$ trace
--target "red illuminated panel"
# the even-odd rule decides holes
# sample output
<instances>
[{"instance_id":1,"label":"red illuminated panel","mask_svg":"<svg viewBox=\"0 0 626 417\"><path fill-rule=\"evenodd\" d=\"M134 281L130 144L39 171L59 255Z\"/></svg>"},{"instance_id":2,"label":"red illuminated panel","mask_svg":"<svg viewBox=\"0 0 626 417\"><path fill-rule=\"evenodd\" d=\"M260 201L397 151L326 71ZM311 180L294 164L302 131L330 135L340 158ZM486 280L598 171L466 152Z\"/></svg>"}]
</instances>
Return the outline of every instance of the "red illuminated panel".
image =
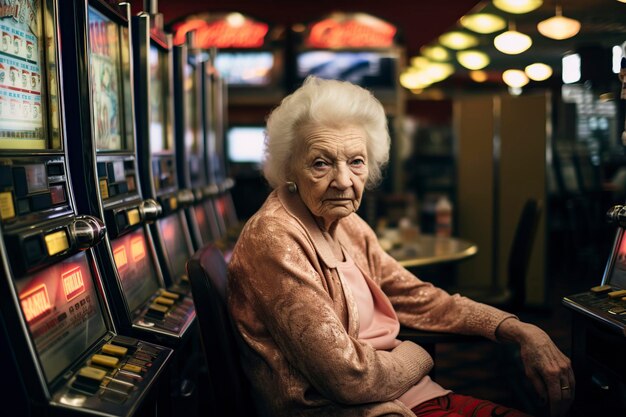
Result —
<instances>
[{"instance_id":1,"label":"red illuminated panel","mask_svg":"<svg viewBox=\"0 0 626 417\"><path fill-rule=\"evenodd\" d=\"M213 47L222 48L257 48L263 46L265 37L269 28L267 24L255 21L251 19L243 17L234 21L229 19L225 16L218 19L212 20L207 16L203 18L191 18L181 24L175 29L174 44L179 45L185 42L187 32L195 30L198 47L203 48L209 48Z\"/></svg>"},{"instance_id":2,"label":"red illuminated panel","mask_svg":"<svg viewBox=\"0 0 626 417\"><path fill-rule=\"evenodd\" d=\"M51 310L52 307L50 301L46 285L42 284L26 292L20 296L21 305L26 319L29 323L48 314Z\"/></svg>"},{"instance_id":3,"label":"red illuminated panel","mask_svg":"<svg viewBox=\"0 0 626 417\"><path fill-rule=\"evenodd\" d=\"M79 265L68 270L61 275L64 293L67 301L69 301L81 294L85 292L85 284L83 278L82 271Z\"/></svg>"},{"instance_id":4,"label":"red illuminated panel","mask_svg":"<svg viewBox=\"0 0 626 417\"><path fill-rule=\"evenodd\" d=\"M621 242L620 242L615 263L615 267L622 270L626 270L626 233L622 235Z\"/></svg>"},{"instance_id":5,"label":"red illuminated panel","mask_svg":"<svg viewBox=\"0 0 626 417\"><path fill-rule=\"evenodd\" d=\"M134 262L138 262L144 258L146 253L145 244L142 236L131 239L131 252L132 258Z\"/></svg>"},{"instance_id":6,"label":"red illuminated panel","mask_svg":"<svg viewBox=\"0 0 626 417\"><path fill-rule=\"evenodd\" d=\"M216 207L218 211L218 214L222 217L224 217L226 209L224 200L225 199L221 198L217 200L216 201Z\"/></svg>"},{"instance_id":7,"label":"red illuminated panel","mask_svg":"<svg viewBox=\"0 0 626 417\"><path fill-rule=\"evenodd\" d=\"M115 251L113 252L115 263L118 269L121 269L127 266L128 262L127 254L125 245L124 247L122 242L121 241L122 245L113 250Z\"/></svg>"},{"instance_id":8,"label":"red illuminated panel","mask_svg":"<svg viewBox=\"0 0 626 417\"><path fill-rule=\"evenodd\" d=\"M322 48L338 48L389 47L393 46L393 40L397 30L394 26L375 17L363 14L357 14L353 16L341 16L328 18L313 24L310 28L306 43L307 47Z\"/></svg>"}]
</instances>

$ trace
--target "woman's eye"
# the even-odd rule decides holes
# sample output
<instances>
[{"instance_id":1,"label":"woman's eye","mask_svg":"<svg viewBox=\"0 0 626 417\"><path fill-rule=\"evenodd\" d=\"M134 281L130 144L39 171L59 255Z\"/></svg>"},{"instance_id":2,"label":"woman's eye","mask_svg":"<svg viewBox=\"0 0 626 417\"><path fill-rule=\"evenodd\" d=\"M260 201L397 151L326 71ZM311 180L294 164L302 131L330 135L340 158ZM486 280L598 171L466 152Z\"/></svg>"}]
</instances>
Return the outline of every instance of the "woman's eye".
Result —
<instances>
[{"instance_id":1,"label":"woman's eye","mask_svg":"<svg viewBox=\"0 0 626 417\"><path fill-rule=\"evenodd\" d=\"M313 167L318 168L322 168L328 165L327 164L325 161L321 160L317 160L313 163Z\"/></svg>"},{"instance_id":2,"label":"woman's eye","mask_svg":"<svg viewBox=\"0 0 626 417\"><path fill-rule=\"evenodd\" d=\"M365 164L365 161L362 159L359 158L355 159L350 163L354 166L361 166Z\"/></svg>"}]
</instances>

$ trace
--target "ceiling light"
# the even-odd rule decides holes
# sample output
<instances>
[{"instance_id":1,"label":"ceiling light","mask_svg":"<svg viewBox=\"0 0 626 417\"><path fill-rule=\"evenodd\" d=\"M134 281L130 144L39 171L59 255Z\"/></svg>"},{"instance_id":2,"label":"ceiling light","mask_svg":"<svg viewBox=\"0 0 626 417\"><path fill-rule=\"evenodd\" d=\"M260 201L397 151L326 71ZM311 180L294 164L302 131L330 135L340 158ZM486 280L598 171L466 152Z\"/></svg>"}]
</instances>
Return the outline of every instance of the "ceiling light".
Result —
<instances>
[{"instance_id":1,"label":"ceiling light","mask_svg":"<svg viewBox=\"0 0 626 417\"><path fill-rule=\"evenodd\" d=\"M425 73L429 76L433 83L440 81L450 76L454 72L454 68L451 64L445 63L432 63L424 69Z\"/></svg>"},{"instance_id":2,"label":"ceiling light","mask_svg":"<svg viewBox=\"0 0 626 417\"><path fill-rule=\"evenodd\" d=\"M494 38L494 46L501 52L512 55L519 54L527 50L532 45L532 41L530 37L522 33L515 30L515 26L511 23L509 26L509 30L499 35Z\"/></svg>"},{"instance_id":3,"label":"ceiling light","mask_svg":"<svg viewBox=\"0 0 626 417\"><path fill-rule=\"evenodd\" d=\"M478 70L483 68L487 66L490 62L489 56L486 53L476 50L457 51L457 59L460 64L464 67L471 70Z\"/></svg>"},{"instance_id":4,"label":"ceiling light","mask_svg":"<svg viewBox=\"0 0 626 417\"><path fill-rule=\"evenodd\" d=\"M429 86L431 82L427 76L423 71L415 71L409 70L402 73L399 78L401 85L406 88L410 90L424 89Z\"/></svg>"},{"instance_id":5,"label":"ceiling light","mask_svg":"<svg viewBox=\"0 0 626 417\"><path fill-rule=\"evenodd\" d=\"M462 26L477 33L488 34L504 29L506 26L505 20L501 17L493 14L485 13L478 13L461 17L460 22Z\"/></svg>"},{"instance_id":6,"label":"ceiling light","mask_svg":"<svg viewBox=\"0 0 626 417\"><path fill-rule=\"evenodd\" d=\"M421 56L416 56L410 59L411 67L412 67L416 69L421 69L425 67L429 64L431 63L430 60L425 57Z\"/></svg>"},{"instance_id":7,"label":"ceiling light","mask_svg":"<svg viewBox=\"0 0 626 417\"><path fill-rule=\"evenodd\" d=\"M562 9L560 5L556 5L556 15L552 17L542 21L537 24L537 29L542 35L555 40L561 40L573 37L579 32L581 25L578 20L573 19L562 16Z\"/></svg>"},{"instance_id":8,"label":"ceiling light","mask_svg":"<svg viewBox=\"0 0 626 417\"><path fill-rule=\"evenodd\" d=\"M527 76L531 79L535 81L543 81L549 78L553 73L553 71L551 67L545 64L541 63L536 63L529 65L525 68L525 72Z\"/></svg>"},{"instance_id":9,"label":"ceiling light","mask_svg":"<svg viewBox=\"0 0 626 417\"><path fill-rule=\"evenodd\" d=\"M512 69L503 72L502 77L503 81L509 86L515 88L520 88L526 85L529 81L529 80L524 71Z\"/></svg>"},{"instance_id":10,"label":"ceiling light","mask_svg":"<svg viewBox=\"0 0 626 417\"><path fill-rule=\"evenodd\" d=\"M426 57L434 61L446 61L450 59L450 55L447 49L443 47L438 45L432 46L425 46L420 49L420 52Z\"/></svg>"},{"instance_id":11,"label":"ceiling light","mask_svg":"<svg viewBox=\"0 0 626 417\"><path fill-rule=\"evenodd\" d=\"M541 0L493 0L493 5L502 10L510 13L519 14L527 13L538 8L544 2Z\"/></svg>"},{"instance_id":12,"label":"ceiling light","mask_svg":"<svg viewBox=\"0 0 626 417\"><path fill-rule=\"evenodd\" d=\"M478 38L474 36L464 32L458 31L454 31L443 34L439 38L440 43L445 46L452 49L459 50L466 49L478 45Z\"/></svg>"},{"instance_id":13,"label":"ceiling light","mask_svg":"<svg viewBox=\"0 0 626 417\"><path fill-rule=\"evenodd\" d=\"M479 70L475 70L477 71L470 71L469 75L472 80L479 83L483 83L483 82L487 81L488 77L487 73L485 71Z\"/></svg>"}]
</instances>

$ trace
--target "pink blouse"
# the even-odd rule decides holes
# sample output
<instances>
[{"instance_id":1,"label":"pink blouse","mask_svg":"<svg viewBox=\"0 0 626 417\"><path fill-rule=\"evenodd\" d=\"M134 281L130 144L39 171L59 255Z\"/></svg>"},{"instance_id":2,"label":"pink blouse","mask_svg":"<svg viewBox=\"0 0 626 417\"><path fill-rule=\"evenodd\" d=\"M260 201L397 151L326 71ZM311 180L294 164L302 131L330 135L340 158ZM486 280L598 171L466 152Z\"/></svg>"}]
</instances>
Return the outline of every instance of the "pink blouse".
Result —
<instances>
[{"instance_id":1,"label":"pink blouse","mask_svg":"<svg viewBox=\"0 0 626 417\"><path fill-rule=\"evenodd\" d=\"M343 278L357 305L359 328L359 340L369 344L377 350L390 350L402 343L396 338L399 332L400 326L398 318L390 302L382 290L365 274L360 270L346 251L344 250L345 261L338 263L337 267L341 277ZM443 388L432 380L429 376L426 376L397 399L410 408L437 397L445 395L451 391Z\"/></svg>"}]
</instances>

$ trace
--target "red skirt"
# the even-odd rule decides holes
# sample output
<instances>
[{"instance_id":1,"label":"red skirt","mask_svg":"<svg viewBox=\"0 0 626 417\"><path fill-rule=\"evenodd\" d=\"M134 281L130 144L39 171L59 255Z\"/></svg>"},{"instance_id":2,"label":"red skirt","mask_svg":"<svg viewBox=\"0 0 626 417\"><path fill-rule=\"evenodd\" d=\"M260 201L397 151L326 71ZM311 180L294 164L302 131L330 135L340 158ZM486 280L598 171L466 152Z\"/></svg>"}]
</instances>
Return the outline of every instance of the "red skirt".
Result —
<instances>
[{"instance_id":1,"label":"red skirt","mask_svg":"<svg viewBox=\"0 0 626 417\"><path fill-rule=\"evenodd\" d=\"M489 401L477 399L472 397L451 393L444 396L435 398L418 405L412 409L417 417L517 417L530 417L530 416L517 410L502 406Z\"/></svg>"}]
</instances>

